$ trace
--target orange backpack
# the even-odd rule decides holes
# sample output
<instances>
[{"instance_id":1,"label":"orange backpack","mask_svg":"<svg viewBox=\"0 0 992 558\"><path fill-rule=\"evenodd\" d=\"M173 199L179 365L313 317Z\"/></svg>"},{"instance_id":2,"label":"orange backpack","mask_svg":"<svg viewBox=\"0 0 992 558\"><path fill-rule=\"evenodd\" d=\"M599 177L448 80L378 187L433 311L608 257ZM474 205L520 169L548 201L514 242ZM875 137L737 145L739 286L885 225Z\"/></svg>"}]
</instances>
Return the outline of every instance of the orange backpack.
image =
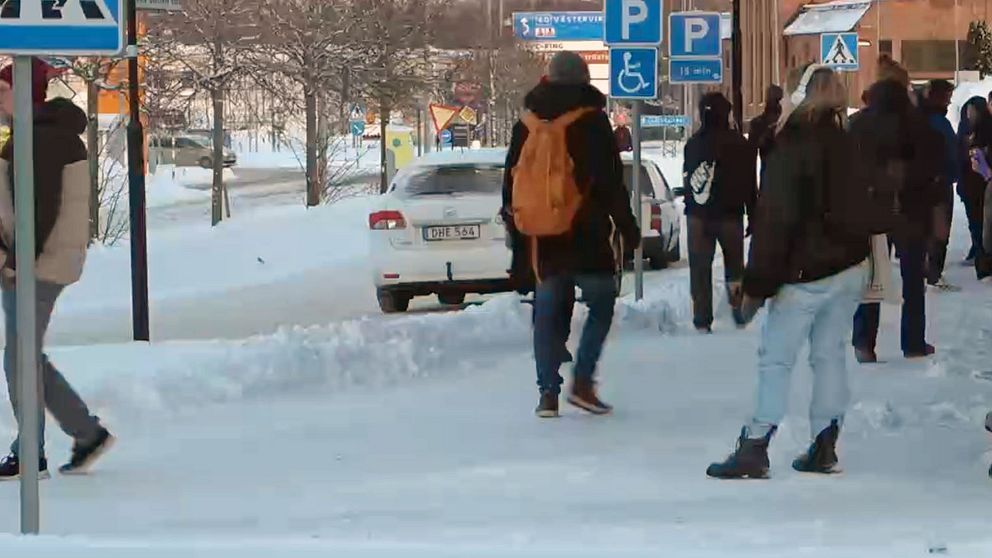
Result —
<instances>
[{"instance_id":1,"label":"orange backpack","mask_svg":"<svg viewBox=\"0 0 992 558\"><path fill-rule=\"evenodd\" d=\"M587 107L568 112L551 121L544 121L531 112L524 113L521 119L529 132L516 165L512 170L513 184L511 211L516 229L526 236L535 237L557 236L570 232L576 215L580 209L584 197L574 178L574 162L568 151L566 134L568 127L585 115L597 109Z\"/></svg>"}]
</instances>

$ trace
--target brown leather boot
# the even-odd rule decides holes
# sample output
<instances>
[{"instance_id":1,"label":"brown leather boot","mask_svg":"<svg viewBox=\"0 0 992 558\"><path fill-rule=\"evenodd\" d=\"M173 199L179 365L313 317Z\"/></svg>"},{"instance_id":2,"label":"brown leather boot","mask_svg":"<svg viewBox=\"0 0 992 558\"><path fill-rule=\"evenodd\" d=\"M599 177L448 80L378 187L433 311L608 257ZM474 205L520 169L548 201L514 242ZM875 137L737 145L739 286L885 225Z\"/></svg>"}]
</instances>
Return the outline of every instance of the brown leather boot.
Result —
<instances>
[{"instance_id":1,"label":"brown leather boot","mask_svg":"<svg viewBox=\"0 0 992 558\"><path fill-rule=\"evenodd\" d=\"M578 379L573 382L572 387L567 399L570 404L595 415L605 415L609 414L613 411L613 407L605 403L598 398L596 391L595 384L592 380L582 379Z\"/></svg>"}]
</instances>

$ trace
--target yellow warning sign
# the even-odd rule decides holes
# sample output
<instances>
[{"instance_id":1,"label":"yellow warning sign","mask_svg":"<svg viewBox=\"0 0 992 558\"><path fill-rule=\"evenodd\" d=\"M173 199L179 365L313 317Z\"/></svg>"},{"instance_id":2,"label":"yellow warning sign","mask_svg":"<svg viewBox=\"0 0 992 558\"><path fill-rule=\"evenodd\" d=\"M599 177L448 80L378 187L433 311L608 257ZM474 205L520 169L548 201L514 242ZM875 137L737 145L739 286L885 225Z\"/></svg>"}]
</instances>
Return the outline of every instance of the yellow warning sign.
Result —
<instances>
[{"instance_id":1,"label":"yellow warning sign","mask_svg":"<svg viewBox=\"0 0 992 558\"><path fill-rule=\"evenodd\" d=\"M462 108L459 114L460 118L465 122L470 125L474 126L478 124L477 111L467 106Z\"/></svg>"}]
</instances>

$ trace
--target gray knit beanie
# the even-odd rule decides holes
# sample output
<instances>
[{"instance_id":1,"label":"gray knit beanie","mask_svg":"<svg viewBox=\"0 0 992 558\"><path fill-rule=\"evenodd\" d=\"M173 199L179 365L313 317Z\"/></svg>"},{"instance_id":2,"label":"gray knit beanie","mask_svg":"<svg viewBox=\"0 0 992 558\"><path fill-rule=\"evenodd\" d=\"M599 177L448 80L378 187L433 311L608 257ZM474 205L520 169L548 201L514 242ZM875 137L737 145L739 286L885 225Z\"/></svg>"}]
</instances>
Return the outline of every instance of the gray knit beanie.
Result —
<instances>
[{"instance_id":1,"label":"gray knit beanie","mask_svg":"<svg viewBox=\"0 0 992 558\"><path fill-rule=\"evenodd\" d=\"M548 78L550 82L568 85L578 85L589 84L591 80L589 68L584 59L578 53L567 51L562 51L555 55L552 59L549 66L549 74Z\"/></svg>"}]
</instances>

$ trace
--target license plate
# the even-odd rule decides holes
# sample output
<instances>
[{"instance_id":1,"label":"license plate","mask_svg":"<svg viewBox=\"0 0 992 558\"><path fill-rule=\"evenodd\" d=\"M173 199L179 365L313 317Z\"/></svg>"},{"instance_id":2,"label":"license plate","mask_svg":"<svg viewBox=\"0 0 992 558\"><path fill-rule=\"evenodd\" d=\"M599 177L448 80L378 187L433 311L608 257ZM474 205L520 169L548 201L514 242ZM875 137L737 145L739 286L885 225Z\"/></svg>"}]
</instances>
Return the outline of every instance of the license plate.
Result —
<instances>
[{"instance_id":1,"label":"license plate","mask_svg":"<svg viewBox=\"0 0 992 558\"><path fill-rule=\"evenodd\" d=\"M424 239L429 242L434 241L474 240L480 239L480 225L464 225L462 226L437 226L425 227L423 230Z\"/></svg>"}]
</instances>

